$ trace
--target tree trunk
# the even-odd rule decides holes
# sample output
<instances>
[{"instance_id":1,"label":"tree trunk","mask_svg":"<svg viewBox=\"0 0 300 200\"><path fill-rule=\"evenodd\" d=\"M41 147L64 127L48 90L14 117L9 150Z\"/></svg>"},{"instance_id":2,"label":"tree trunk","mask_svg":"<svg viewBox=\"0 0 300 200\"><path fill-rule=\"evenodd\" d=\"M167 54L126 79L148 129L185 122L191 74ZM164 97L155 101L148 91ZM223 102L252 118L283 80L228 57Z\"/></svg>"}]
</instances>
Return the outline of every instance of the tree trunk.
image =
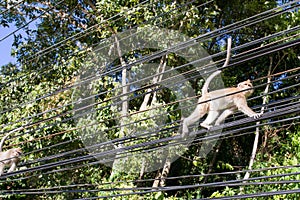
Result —
<instances>
[{"instance_id":1,"label":"tree trunk","mask_svg":"<svg viewBox=\"0 0 300 200\"><path fill-rule=\"evenodd\" d=\"M159 187L157 186L164 187L166 184L166 178L168 175L170 171L171 166L171 162L168 157L167 159L166 157L162 171L161 173L159 168L159 170L158 170L156 175L155 180L153 183L152 187L154 188Z\"/></svg>"},{"instance_id":2,"label":"tree trunk","mask_svg":"<svg viewBox=\"0 0 300 200\"><path fill-rule=\"evenodd\" d=\"M156 72L157 74L157 76L154 76L152 80L152 84L155 85L160 82L161 82L163 75L162 73L165 71L166 61L166 55L161 58L160 63L158 67ZM147 93L144 98L143 102L140 107L139 111L143 111L147 109L147 105L149 104L150 97L151 95L151 91L154 89L148 88L147 91ZM152 100L150 106L156 103L156 91L154 91Z\"/></svg>"},{"instance_id":3,"label":"tree trunk","mask_svg":"<svg viewBox=\"0 0 300 200\"><path fill-rule=\"evenodd\" d=\"M153 188L157 188L159 186L160 180L162 173L161 175L160 168L157 172L156 177L155 175L155 179L152 186Z\"/></svg>"},{"instance_id":4,"label":"tree trunk","mask_svg":"<svg viewBox=\"0 0 300 200\"><path fill-rule=\"evenodd\" d=\"M115 36L115 40L117 48L118 54L122 68L122 99L121 97L122 103L121 118L120 125L121 123L120 133L120 137L124 137L124 131L125 119L128 113L128 86L126 85L127 83L127 70L125 66L126 64L123 59L122 56L121 50L119 44L119 40L118 42L117 36Z\"/></svg>"},{"instance_id":5,"label":"tree trunk","mask_svg":"<svg viewBox=\"0 0 300 200\"><path fill-rule=\"evenodd\" d=\"M166 178L168 175L170 171L171 165L171 161L167 158L164 165L161 176L160 185L162 187L166 186Z\"/></svg>"},{"instance_id":6,"label":"tree trunk","mask_svg":"<svg viewBox=\"0 0 300 200\"><path fill-rule=\"evenodd\" d=\"M122 90L122 96L121 98L122 102L122 106L120 122L120 128L119 137L124 137L125 135L124 130L124 126L126 123L126 119L128 112L128 86L126 85L127 83L127 73L126 64L123 59L122 57L122 53L120 48L119 41L116 35L114 35L116 48L118 53L119 58L122 68L122 84L121 82ZM118 169L122 168L122 160L118 159L119 155L117 154L115 157L115 159L112 167L112 171L110 177L111 181L113 179L118 170ZM117 145L116 148L122 148L123 145L121 143L118 147Z\"/></svg>"},{"instance_id":7,"label":"tree trunk","mask_svg":"<svg viewBox=\"0 0 300 200\"><path fill-rule=\"evenodd\" d=\"M167 57L166 55L161 58L160 63L156 71L157 76L154 76L152 80L152 84L155 85L160 82L161 82L162 78L163 78L163 74L161 74L165 71L166 61L166 57ZM149 88L147 90L147 94L146 94L142 103L140 107L139 111L145 111L147 108L148 103L149 105L150 95L151 97L151 92L154 89ZM142 179L143 176L145 171L146 161L144 158L142 165L142 167L140 171L139 179ZM152 100L150 104L150 108L153 104L155 104L157 100L156 96L156 92L155 89L156 89L155 87L154 90Z\"/></svg>"},{"instance_id":8,"label":"tree trunk","mask_svg":"<svg viewBox=\"0 0 300 200\"><path fill-rule=\"evenodd\" d=\"M209 168L206 174L207 174L207 175L211 173L215 162L216 160L217 155L220 149L222 142L221 140L215 149L212 160L211 161L209 165ZM204 181L203 179L203 183L206 183L208 178L209 178L209 176L205 176Z\"/></svg>"}]
</instances>

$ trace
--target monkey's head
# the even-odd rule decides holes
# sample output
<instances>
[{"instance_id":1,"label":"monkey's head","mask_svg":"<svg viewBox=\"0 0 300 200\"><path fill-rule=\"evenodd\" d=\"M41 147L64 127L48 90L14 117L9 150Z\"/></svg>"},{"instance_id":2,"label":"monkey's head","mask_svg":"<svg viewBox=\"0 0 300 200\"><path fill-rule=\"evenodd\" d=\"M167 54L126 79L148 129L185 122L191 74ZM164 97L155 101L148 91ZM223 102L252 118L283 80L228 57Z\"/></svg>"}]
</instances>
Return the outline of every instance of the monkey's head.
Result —
<instances>
[{"instance_id":1,"label":"monkey's head","mask_svg":"<svg viewBox=\"0 0 300 200\"><path fill-rule=\"evenodd\" d=\"M243 94L247 97L249 96L254 92L252 83L251 83L249 79L246 81L242 81L244 82L239 83L237 87L241 90L246 90L242 92L244 93Z\"/></svg>"},{"instance_id":2,"label":"monkey's head","mask_svg":"<svg viewBox=\"0 0 300 200\"><path fill-rule=\"evenodd\" d=\"M10 150L12 150L12 153L15 158L16 157L20 156L23 152L22 152L21 148L15 148Z\"/></svg>"}]
</instances>

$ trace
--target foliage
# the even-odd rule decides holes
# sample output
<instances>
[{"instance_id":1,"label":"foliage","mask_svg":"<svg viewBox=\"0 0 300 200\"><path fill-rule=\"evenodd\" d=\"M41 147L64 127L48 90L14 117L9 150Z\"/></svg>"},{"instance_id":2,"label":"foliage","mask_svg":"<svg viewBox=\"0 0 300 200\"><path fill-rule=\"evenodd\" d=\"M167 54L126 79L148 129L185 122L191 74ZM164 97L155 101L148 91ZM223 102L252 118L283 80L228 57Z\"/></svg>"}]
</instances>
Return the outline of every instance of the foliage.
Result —
<instances>
[{"instance_id":1,"label":"foliage","mask_svg":"<svg viewBox=\"0 0 300 200\"><path fill-rule=\"evenodd\" d=\"M141 85L135 84L130 85L128 94L124 94L122 87L122 59L128 66L127 80L150 71L155 74L163 55L135 64L138 60L154 54L163 49L146 48L122 52L122 56L109 63L103 64L104 57L97 57L97 51L101 51L101 47L108 51L113 47L111 39L113 35L131 31L135 28L155 27L178 31L192 38L198 37L197 43L202 45L216 63L224 57L218 53L225 50L224 40L231 35L235 47L245 45L242 49L234 49L232 61L233 65L223 71L222 78L226 86L236 85L241 80L252 79L257 87L253 98L248 101L250 106L260 105L262 101L260 96L264 90L265 78L271 58L273 59L273 80L269 95L269 112L274 111L285 106L285 100L299 96L299 88L287 86L300 84L298 72L300 49L296 46L274 52L262 52L260 57L254 57L261 47L271 47L292 41L295 32L288 32L257 43L248 43L293 28L300 23L300 11L294 10L233 30L217 30L291 1L215 1L202 4L207 1L188 1L154 0L148 1L128 0L38 1L27 1L8 10L6 1L0 2L0 26L20 28L22 33L16 31L11 54L17 58L17 63L1 66L0 85L1 94L0 99L2 135L20 126L27 125L24 129L11 137L5 144L5 148L21 146L25 153L19 166L20 173L0 178L1 197L8 199L69 199L128 194L114 199L184 199L229 196L281 190L299 189L299 183L253 185L263 180L252 180L244 187L226 185L215 187L199 187L197 185L241 179L244 173L217 174L223 172L233 172L247 168L254 138L254 129L247 129L248 134L242 135L243 131L235 132L236 126L222 131L230 134L218 141L214 149L203 159L199 154L202 144L200 134L179 158L172 163L168 177L187 176L186 178L166 179L166 186L196 186L188 189L154 192L143 194L129 194L136 191L147 191L152 185L159 171L134 174L136 166L152 162L164 163L166 158L162 156L155 160L153 155L141 156L134 154L128 169L112 176L112 168L114 158L120 156L115 147L127 148L147 142L175 136L183 113L179 112L180 102L175 102L177 93L161 83L153 84L151 77ZM300 157L300 136L299 119L288 121L276 121L284 118L297 117L293 114L264 120L267 125L260 128L260 146L253 169L263 169L269 167L298 165ZM175 52L167 52L166 64L173 70L180 66L186 66L175 71L188 79L196 95L200 93L204 77L194 76L195 67L185 58ZM285 167L252 172L251 177L278 175L266 181L277 181L300 180L298 167ZM128 125L120 132L122 128L118 121L122 117L119 113L123 96L129 99L128 117L123 122ZM165 48L169 46L168 42L174 35L162 35L158 33L152 36L154 41L158 38L166 39L160 45ZM146 111L138 112L147 92L151 94L152 103L148 103ZM271 197L268 199L298 199L300 194L291 194ZM11 194L15 189L24 191L36 188L37 194ZM133 150L146 150L159 147L166 142L138 148ZM243 57L235 56L246 52L250 59L245 62L240 62ZM82 81L96 75L97 79L90 80L90 84L80 84ZM239 120L241 115L237 114L227 122ZM145 64L154 66L152 70L142 68ZM165 124L158 124L158 118L165 118ZM83 99L86 94L93 95L94 99ZM82 74L83 70L93 68L92 72ZM296 98L286 102L291 104L300 100ZM26 26L29 21L34 21L35 26ZM177 152L174 147L167 155ZM188 89L183 84L182 88L183 93ZM274 106L272 102L283 102ZM292 173L283 177L279 175ZM152 135L146 138L145 133ZM126 141L125 146L119 145ZM271 13L281 12L277 10Z\"/></svg>"}]
</instances>

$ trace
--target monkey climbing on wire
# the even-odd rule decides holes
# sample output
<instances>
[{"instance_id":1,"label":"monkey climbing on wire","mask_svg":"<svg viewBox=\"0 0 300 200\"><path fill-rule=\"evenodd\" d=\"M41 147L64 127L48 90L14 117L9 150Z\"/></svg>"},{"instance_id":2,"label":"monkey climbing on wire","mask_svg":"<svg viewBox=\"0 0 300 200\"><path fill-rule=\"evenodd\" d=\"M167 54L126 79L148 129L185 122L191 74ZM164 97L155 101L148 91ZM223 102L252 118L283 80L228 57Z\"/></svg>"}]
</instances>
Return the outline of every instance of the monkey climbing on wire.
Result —
<instances>
[{"instance_id":1,"label":"monkey climbing on wire","mask_svg":"<svg viewBox=\"0 0 300 200\"><path fill-rule=\"evenodd\" d=\"M226 88L210 92L208 92L208 88L209 84L214 77L222 72L219 70L211 74L206 81L202 89L202 96L198 100L197 106L193 112L187 117L183 118L182 125L182 136L184 137L188 135L189 131L188 126L196 122L206 114L208 114L206 118L200 125L206 129L210 129L215 121L215 125L219 125L224 122L226 118L233 113L238 110L250 117L258 118L263 114L254 112L247 104L247 99L253 92L253 85L249 80L239 83L237 87ZM227 55L226 60L223 67L227 66L229 62L231 46L231 38L228 38Z\"/></svg>"}]
</instances>

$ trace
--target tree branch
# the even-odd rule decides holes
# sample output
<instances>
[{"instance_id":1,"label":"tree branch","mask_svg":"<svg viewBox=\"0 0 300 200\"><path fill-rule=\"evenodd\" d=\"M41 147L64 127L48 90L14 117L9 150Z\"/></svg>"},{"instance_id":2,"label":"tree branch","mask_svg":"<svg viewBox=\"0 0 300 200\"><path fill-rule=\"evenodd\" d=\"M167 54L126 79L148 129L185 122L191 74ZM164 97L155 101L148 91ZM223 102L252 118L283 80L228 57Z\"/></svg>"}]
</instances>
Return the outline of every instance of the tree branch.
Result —
<instances>
[{"instance_id":1,"label":"tree branch","mask_svg":"<svg viewBox=\"0 0 300 200\"><path fill-rule=\"evenodd\" d=\"M252 166L253 166L257 150L259 138L259 134L260 128L258 127L256 127L254 143L253 142L253 147L251 157L249 163L248 170L252 170ZM273 62L273 58L274 57L270 56L270 63L269 67L268 72L267 84L263 94L264 94L263 99L263 105L267 104L268 103L268 99L267 94L268 94L271 81L271 74ZM250 173L251 172L247 171L243 179L246 180L250 177ZM261 113L265 113L264 112L266 108L264 105L262 108L261 106ZM255 123L258 125L261 123L259 122ZM239 190L242 191L243 191L243 187Z\"/></svg>"}]
</instances>

